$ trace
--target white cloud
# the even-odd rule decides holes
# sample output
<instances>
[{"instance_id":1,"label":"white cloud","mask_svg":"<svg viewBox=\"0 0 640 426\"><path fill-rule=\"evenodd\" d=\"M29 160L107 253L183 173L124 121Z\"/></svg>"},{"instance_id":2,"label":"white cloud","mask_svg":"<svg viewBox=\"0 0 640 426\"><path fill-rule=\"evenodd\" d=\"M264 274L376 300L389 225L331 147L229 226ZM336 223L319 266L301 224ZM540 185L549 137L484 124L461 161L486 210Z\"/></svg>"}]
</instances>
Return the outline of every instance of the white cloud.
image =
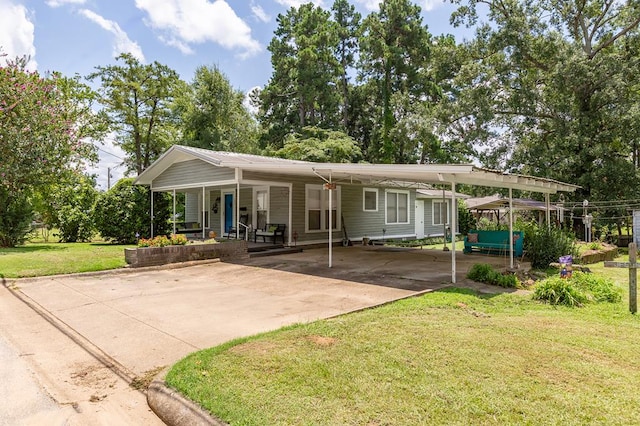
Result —
<instances>
[{"instance_id":1,"label":"white cloud","mask_svg":"<svg viewBox=\"0 0 640 426\"><path fill-rule=\"evenodd\" d=\"M251 3L251 10L253 14L254 17L260 21L266 23L271 21L271 16L265 12L265 10L259 5Z\"/></svg>"},{"instance_id":2,"label":"white cloud","mask_svg":"<svg viewBox=\"0 0 640 426\"><path fill-rule=\"evenodd\" d=\"M276 0L277 3L286 7L289 8L293 7L298 8L302 5L310 2L308 1L310 0ZM324 5L324 1L322 0L312 0L310 1L316 5L316 6L320 6L323 7Z\"/></svg>"},{"instance_id":3,"label":"white cloud","mask_svg":"<svg viewBox=\"0 0 640 426\"><path fill-rule=\"evenodd\" d=\"M445 0L426 0L422 2L422 7L423 11L431 11L443 5L444 1Z\"/></svg>"},{"instance_id":4,"label":"white cloud","mask_svg":"<svg viewBox=\"0 0 640 426\"><path fill-rule=\"evenodd\" d=\"M377 10L379 9L379 5L382 0L356 0L356 2L363 5L367 10L372 11Z\"/></svg>"},{"instance_id":5,"label":"white cloud","mask_svg":"<svg viewBox=\"0 0 640 426\"><path fill-rule=\"evenodd\" d=\"M172 46L178 46L180 42L184 46L197 43L214 42L229 50L236 49L244 50L242 56L249 56L261 50L260 44L251 36L251 29L224 0L216 0L212 2L208 0L136 0L136 6L148 14L147 24L155 29L167 33L160 40L170 41Z\"/></svg>"},{"instance_id":6,"label":"white cloud","mask_svg":"<svg viewBox=\"0 0 640 426\"><path fill-rule=\"evenodd\" d=\"M28 69L33 70L37 69L37 64L34 58L36 53L34 42L34 25L25 6L6 0L0 0L0 32L0 44L1 52L7 55L6 59L15 59L16 56L22 56L26 55L32 57L28 64Z\"/></svg>"},{"instance_id":7,"label":"white cloud","mask_svg":"<svg viewBox=\"0 0 640 426\"><path fill-rule=\"evenodd\" d=\"M87 1L85 0L47 0L46 3L49 7L55 8L68 4L74 4L79 5L83 4Z\"/></svg>"},{"instance_id":8,"label":"white cloud","mask_svg":"<svg viewBox=\"0 0 640 426\"><path fill-rule=\"evenodd\" d=\"M115 21L108 20L92 11L85 9L81 9L80 13L84 16L98 25L105 30L113 34L115 38L113 49L114 56L117 56L122 53L129 53L139 60L144 62L145 59L142 50L138 44L138 43L131 40L126 33Z\"/></svg>"}]
</instances>

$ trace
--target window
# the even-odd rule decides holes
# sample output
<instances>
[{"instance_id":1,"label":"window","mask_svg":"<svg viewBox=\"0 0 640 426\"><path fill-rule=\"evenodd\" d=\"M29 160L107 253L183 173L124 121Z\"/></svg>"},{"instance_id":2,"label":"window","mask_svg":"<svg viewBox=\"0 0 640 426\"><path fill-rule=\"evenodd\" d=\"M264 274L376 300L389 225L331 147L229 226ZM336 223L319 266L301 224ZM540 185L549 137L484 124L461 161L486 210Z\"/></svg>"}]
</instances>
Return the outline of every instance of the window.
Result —
<instances>
[{"instance_id":1,"label":"window","mask_svg":"<svg viewBox=\"0 0 640 426\"><path fill-rule=\"evenodd\" d=\"M269 207L269 188L255 188L254 191L255 208L255 212L256 224L255 222L256 229L265 229L267 223L269 219L268 217Z\"/></svg>"},{"instance_id":2,"label":"window","mask_svg":"<svg viewBox=\"0 0 640 426\"><path fill-rule=\"evenodd\" d=\"M434 200L432 204L433 208L433 213L432 217L433 221L433 225L440 225L449 224L449 220L448 203L445 201L438 201Z\"/></svg>"},{"instance_id":3,"label":"window","mask_svg":"<svg viewBox=\"0 0 640 426\"><path fill-rule=\"evenodd\" d=\"M378 190L375 188L363 188L363 211L367 211L374 212L378 211Z\"/></svg>"},{"instance_id":4,"label":"window","mask_svg":"<svg viewBox=\"0 0 640 426\"><path fill-rule=\"evenodd\" d=\"M306 232L323 231L329 230L329 191L323 189L322 185L306 185ZM340 229L340 187L337 187L337 189L332 191L332 199L331 214L332 228L336 230Z\"/></svg>"},{"instance_id":5,"label":"window","mask_svg":"<svg viewBox=\"0 0 640 426\"><path fill-rule=\"evenodd\" d=\"M409 223L409 212L408 208L409 202L409 191L392 191L390 190L386 192L386 224L405 224Z\"/></svg>"}]
</instances>

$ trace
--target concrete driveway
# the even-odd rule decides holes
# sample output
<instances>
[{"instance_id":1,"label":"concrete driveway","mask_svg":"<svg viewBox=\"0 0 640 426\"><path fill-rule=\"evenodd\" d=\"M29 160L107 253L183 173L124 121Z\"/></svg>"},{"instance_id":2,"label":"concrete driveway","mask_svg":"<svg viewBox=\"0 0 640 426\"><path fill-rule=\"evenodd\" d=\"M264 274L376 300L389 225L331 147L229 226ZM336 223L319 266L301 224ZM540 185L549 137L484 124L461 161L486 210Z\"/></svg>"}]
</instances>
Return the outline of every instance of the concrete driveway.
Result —
<instances>
[{"instance_id":1,"label":"concrete driveway","mask_svg":"<svg viewBox=\"0 0 640 426\"><path fill-rule=\"evenodd\" d=\"M127 377L142 376L159 368L170 365L192 352L219 344L232 339L278 328L285 325L325 318L380 304L450 285L450 254L440 251L395 249L386 247L349 247L335 249L333 269L327 268L327 249L307 250L302 253L252 259L241 264L214 262L189 267L115 271L108 273L17 280L8 284L13 291L71 340L82 347L95 360ZM506 259L459 255L459 285L478 286L465 281L464 274L473 263L489 260L501 267ZM57 371L49 380L68 381L82 373ZM69 343L58 342L58 346L67 348ZM119 403L114 398L109 410ZM150 418L147 424L156 423Z\"/></svg>"}]
</instances>

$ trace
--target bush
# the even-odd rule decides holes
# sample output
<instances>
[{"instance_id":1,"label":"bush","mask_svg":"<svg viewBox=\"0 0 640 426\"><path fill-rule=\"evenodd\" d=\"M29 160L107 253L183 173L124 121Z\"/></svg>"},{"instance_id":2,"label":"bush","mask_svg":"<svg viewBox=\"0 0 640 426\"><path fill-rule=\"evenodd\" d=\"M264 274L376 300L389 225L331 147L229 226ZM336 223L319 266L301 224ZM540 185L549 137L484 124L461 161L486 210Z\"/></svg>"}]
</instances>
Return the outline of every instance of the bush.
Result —
<instances>
[{"instance_id":1,"label":"bush","mask_svg":"<svg viewBox=\"0 0 640 426\"><path fill-rule=\"evenodd\" d=\"M471 230L476 228L476 221L474 216L466 206L464 200L458 200L458 232L463 235L465 235Z\"/></svg>"},{"instance_id":2,"label":"bush","mask_svg":"<svg viewBox=\"0 0 640 426\"><path fill-rule=\"evenodd\" d=\"M615 286L615 283L611 280L607 278L598 276L591 274L577 271L572 274L571 282L579 289L584 292L589 300L595 302L603 302L616 303L621 301L621 289Z\"/></svg>"},{"instance_id":3,"label":"bush","mask_svg":"<svg viewBox=\"0 0 640 426\"><path fill-rule=\"evenodd\" d=\"M511 274L503 274L493 269L491 265L485 264L474 264L471 268L467 275L467 278L477 282L481 282L493 285L496 285L507 288L516 288L520 286L520 284L516 276Z\"/></svg>"},{"instance_id":4,"label":"bush","mask_svg":"<svg viewBox=\"0 0 640 426\"><path fill-rule=\"evenodd\" d=\"M187 237L183 234L175 234L171 235L170 240L171 245L186 245L188 241Z\"/></svg>"},{"instance_id":5,"label":"bush","mask_svg":"<svg viewBox=\"0 0 640 426\"><path fill-rule=\"evenodd\" d=\"M150 238L150 204L149 187L133 185L133 179L126 178L121 180L108 191L100 195L94 209L94 218L96 227L101 234L103 238L122 244L129 244L136 243L137 237ZM165 235L169 233L169 220L171 213L169 195L164 193L154 193L154 235Z\"/></svg>"},{"instance_id":6,"label":"bush","mask_svg":"<svg viewBox=\"0 0 640 426\"><path fill-rule=\"evenodd\" d=\"M553 305L563 305L571 307L581 306L588 301L587 300L586 295L575 287L570 280L557 277L553 277L544 280L538 283L534 291L533 298L537 300L545 301Z\"/></svg>"},{"instance_id":7,"label":"bush","mask_svg":"<svg viewBox=\"0 0 640 426\"><path fill-rule=\"evenodd\" d=\"M12 247L23 244L28 237L31 230L31 223L34 215L32 205L28 197L25 193L11 193L0 184L0 247Z\"/></svg>"},{"instance_id":8,"label":"bush","mask_svg":"<svg viewBox=\"0 0 640 426\"><path fill-rule=\"evenodd\" d=\"M532 267L538 269L546 269L553 262L557 262L560 256L567 255L573 255L574 259L579 258L574 236L570 233L555 227L548 228L546 225L540 226L535 222L529 222L522 226L525 234L524 241L524 249L528 258L531 262Z\"/></svg>"},{"instance_id":9,"label":"bush","mask_svg":"<svg viewBox=\"0 0 640 426\"><path fill-rule=\"evenodd\" d=\"M188 241L185 235L181 234L174 234L169 238L163 235L157 236L152 239L147 239L143 238L139 239L138 243L138 247L163 247L171 245L186 245Z\"/></svg>"},{"instance_id":10,"label":"bush","mask_svg":"<svg viewBox=\"0 0 640 426\"><path fill-rule=\"evenodd\" d=\"M575 271L570 279L565 279L558 277L554 277L546 279L538 283L534 292L534 299L542 300L554 305L576 306L580 306L588 302L601 302L618 303L621 299L621 290L609 279L582 272Z\"/></svg>"}]
</instances>

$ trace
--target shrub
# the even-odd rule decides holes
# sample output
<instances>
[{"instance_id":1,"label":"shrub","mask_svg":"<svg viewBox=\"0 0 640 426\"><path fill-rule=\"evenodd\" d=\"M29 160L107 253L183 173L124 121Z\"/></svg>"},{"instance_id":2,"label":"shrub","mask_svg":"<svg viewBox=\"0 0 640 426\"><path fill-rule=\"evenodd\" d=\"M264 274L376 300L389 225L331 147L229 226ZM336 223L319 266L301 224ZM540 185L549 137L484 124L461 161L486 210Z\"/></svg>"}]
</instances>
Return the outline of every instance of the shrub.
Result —
<instances>
[{"instance_id":1,"label":"shrub","mask_svg":"<svg viewBox=\"0 0 640 426\"><path fill-rule=\"evenodd\" d=\"M587 273L577 271L572 274L571 282L578 288L584 292L590 301L616 303L621 301L621 289L615 286L614 282L608 278L602 277Z\"/></svg>"},{"instance_id":2,"label":"shrub","mask_svg":"<svg viewBox=\"0 0 640 426\"><path fill-rule=\"evenodd\" d=\"M570 279L563 279L559 277L554 277L546 279L538 283L534 292L534 299L546 301L555 305L580 306L588 302L603 302L616 303L621 301L621 290L615 286L614 282L609 279L591 274L575 271Z\"/></svg>"},{"instance_id":3,"label":"shrub","mask_svg":"<svg viewBox=\"0 0 640 426\"><path fill-rule=\"evenodd\" d=\"M516 276L511 274L503 274L493 269L491 265L485 264L474 264L471 268L467 275L467 278L479 282L488 283L486 284L496 285L507 288L516 288L520 286L520 284Z\"/></svg>"},{"instance_id":4,"label":"shrub","mask_svg":"<svg viewBox=\"0 0 640 426\"><path fill-rule=\"evenodd\" d=\"M581 306L588 301L584 293L579 290L572 284L571 280L565 279L558 277L553 277L544 280L538 283L534 291L533 298L537 300L545 301L553 305L563 305L571 307Z\"/></svg>"},{"instance_id":5,"label":"shrub","mask_svg":"<svg viewBox=\"0 0 640 426\"><path fill-rule=\"evenodd\" d=\"M458 200L458 232L463 235L465 235L470 231L468 230L476 229L476 221L474 216L466 206L464 200Z\"/></svg>"},{"instance_id":6,"label":"shrub","mask_svg":"<svg viewBox=\"0 0 640 426\"><path fill-rule=\"evenodd\" d=\"M579 258L573 235L559 228L554 227L540 226L535 222L528 222L522 227L525 233L524 242L524 249L528 258L531 262L532 268L545 269L553 262L557 262L560 256L567 255L573 255L574 259Z\"/></svg>"},{"instance_id":7,"label":"shrub","mask_svg":"<svg viewBox=\"0 0 640 426\"><path fill-rule=\"evenodd\" d=\"M31 230L31 223L34 215L32 205L27 195L23 193L11 193L0 184L0 247L14 247L17 245L23 244Z\"/></svg>"},{"instance_id":8,"label":"shrub","mask_svg":"<svg viewBox=\"0 0 640 426\"><path fill-rule=\"evenodd\" d=\"M103 238L119 243L136 243L136 235L147 239L150 235L150 203L149 188L133 184L133 179L127 178L121 180L108 191L100 195L94 209L94 218L96 227ZM154 234L160 235L169 234L170 203L168 194L162 193L154 193Z\"/></svg>"},{"instance_id":9,"label":"shrub","mask_svg":"<svg viewBox=\"0 0 640 426\"><path fill-rule=\"evenodd\" d=\"M170 238L170 241L171 245L186 245L188 241L187 237L183 234L172 234Z\"/></svg>"}]
</instances>

